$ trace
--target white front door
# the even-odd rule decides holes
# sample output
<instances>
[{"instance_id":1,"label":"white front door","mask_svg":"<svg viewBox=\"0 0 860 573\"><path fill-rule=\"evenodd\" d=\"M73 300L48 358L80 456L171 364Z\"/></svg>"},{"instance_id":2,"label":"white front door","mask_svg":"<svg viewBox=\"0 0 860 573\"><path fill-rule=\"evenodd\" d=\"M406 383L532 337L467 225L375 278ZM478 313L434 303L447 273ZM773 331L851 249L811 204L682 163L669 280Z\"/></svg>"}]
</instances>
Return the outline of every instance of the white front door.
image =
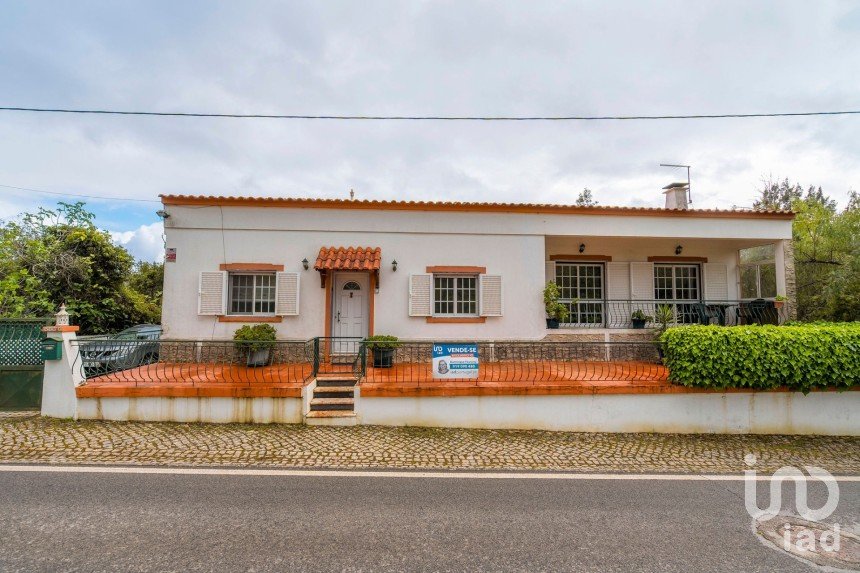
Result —
<instances>
[{"instance_id":1,"label":"white front door","mask_svg":"<svg viewBox=\"0 0 860 573\"><path fill-rule=\"evenodd\" d=\"M336 273L335 277L333 298L332 331L334 337L342 337L365 338L368 334L368 299L369 277L368 273ZM333 352L356 352L358 347L357 342L342 341L334 346Z\"/></svg>"}]
</instances>

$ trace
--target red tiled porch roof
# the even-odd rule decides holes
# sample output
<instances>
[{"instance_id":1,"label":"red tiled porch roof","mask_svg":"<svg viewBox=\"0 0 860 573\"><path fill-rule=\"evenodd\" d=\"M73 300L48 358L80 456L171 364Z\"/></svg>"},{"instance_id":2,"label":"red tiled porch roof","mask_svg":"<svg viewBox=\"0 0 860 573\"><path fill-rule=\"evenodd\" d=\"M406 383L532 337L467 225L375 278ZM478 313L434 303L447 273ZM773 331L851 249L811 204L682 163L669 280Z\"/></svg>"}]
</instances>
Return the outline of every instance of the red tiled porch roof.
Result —
<instances>
[{"instance_id":1,"label":"red tiled porch roof","mask_svg":"<svg viewBox=\"0 0 860 573\"><path fill-rule=\"evenodd\" d=\"M381 247L335 247L322 247L313 268L318 271L335 270L379 271L381 263Z\"/></svg>"}]
</instances>

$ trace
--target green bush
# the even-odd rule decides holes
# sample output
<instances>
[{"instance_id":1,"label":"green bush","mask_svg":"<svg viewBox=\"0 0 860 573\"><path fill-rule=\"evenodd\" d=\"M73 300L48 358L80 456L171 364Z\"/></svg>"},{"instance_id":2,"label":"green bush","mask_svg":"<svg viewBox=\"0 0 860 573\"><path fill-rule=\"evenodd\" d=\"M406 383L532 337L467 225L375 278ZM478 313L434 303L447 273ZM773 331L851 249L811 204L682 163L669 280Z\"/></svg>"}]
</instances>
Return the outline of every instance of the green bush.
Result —
<instances>
[{"instance_id":1,"label":"green bush","mask_svg":"<svg viewBox=\"0 0 860 573\"><path fill-rule=\"evenodd\" d=\"M771 325L726 327L714 326L690 326L670 329L661 336L665 349L665 359L671 381L688 386L722 389L727 388L773 389L785 386L792 390L806 393L813 389L828 388L844 389L860 384L860 322L775 326Z\"/></svg>"},{"instance_id":2,"label":"green bush","mask_svg":"<svg viewBox=\"0 0 860 573\"><path fill-rule=\"evenodd\" d=\"M276 338L276 329L270 324L262 323L253 326L249 325L245 325L235 331L233 338L239 348L245 348L251 351L256 351L271 347Z\"/></svg>"},{"instance_id":3,"label":"green bush","mask_svg":"<svg viewBox=\"0 0 860 573\"><path fill-rule=\"evenodd\" d=\"M374 335L367 338L367 348L371 350L379 350L396 348L399 346L398 342L398 337L391 335Z\"/></svg>"}]
</instances>

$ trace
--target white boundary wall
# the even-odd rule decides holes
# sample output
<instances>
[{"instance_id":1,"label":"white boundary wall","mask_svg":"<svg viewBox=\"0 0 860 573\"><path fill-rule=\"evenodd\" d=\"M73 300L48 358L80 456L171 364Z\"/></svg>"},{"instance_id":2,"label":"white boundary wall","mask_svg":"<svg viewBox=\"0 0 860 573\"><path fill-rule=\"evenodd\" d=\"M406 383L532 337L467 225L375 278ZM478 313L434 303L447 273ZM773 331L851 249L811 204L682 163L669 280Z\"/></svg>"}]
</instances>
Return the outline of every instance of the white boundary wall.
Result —
<instances>
[{"instance_id":1,"label":"white boundary wall","mask_svg":"<svg viewBox=\"0 0 860 573\"><path fill-rule=\"evenodd\" d=\"M860 435L860 392L818 392L807 394L782 392L760 393L722 393L524 396L361 398L357 408L360 424L510 429L531 429L584 432L633 432L688 433Z\"/></svg>"},{"instance_id":2,"label":"white boundary wall","mask_svg":"<svg viewBox=\"0 0 860 573\"><path fill-rule=\"evenodd\" d=\"M195 398L141 397L139 398L82 398L77 400L77 419L124 421L161 421L227 423L303 423L302 398L231 398L227 397Z\"/></svg>"}]
</instances>

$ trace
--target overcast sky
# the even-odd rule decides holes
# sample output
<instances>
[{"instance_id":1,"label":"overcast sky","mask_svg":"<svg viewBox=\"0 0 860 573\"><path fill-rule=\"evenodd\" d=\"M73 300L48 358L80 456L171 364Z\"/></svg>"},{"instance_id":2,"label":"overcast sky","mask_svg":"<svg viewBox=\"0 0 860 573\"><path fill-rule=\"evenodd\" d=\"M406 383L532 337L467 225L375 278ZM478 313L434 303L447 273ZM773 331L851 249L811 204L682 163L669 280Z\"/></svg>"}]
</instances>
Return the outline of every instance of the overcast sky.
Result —
<instances>
[{"instance_id":1,"label":"overcast sky","mask_svg":"<svg viewBox=\"0 0 860 573\"><path fill-rule=\"evenodd\" d=\"M579 115L735 113L860 109L860 3L847 1L589 2L348 1L340 2L160 2L4 2L0 28L0 105L244 113L463 115ZM585 186L601 204L662 206L661 186L684 175L658 166L662 163L692 163L694 207L750 206L764 176L820 185L844 206L849 189L860 189L860 117L571 123L336 122L59 115L0 112L0 184L57 192L156 200L158 193L346 197L352 187L358 198L571 203ZM140 258L157 259L162 249L156 202L89 201L101 224ZM56 202L56 197L0 187L0 218Z\"/></svg>"}]
</instances>

